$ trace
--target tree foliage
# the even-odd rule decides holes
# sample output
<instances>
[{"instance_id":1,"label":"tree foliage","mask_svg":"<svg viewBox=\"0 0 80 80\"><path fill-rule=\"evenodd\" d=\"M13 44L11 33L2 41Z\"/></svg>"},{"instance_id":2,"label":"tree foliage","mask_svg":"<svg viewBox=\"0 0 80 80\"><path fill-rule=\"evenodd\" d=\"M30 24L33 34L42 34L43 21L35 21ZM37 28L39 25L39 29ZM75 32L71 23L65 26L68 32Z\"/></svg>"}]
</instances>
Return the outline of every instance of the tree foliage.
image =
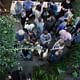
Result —
<instances>
[{"instance_id":1,"label":"tree foliage","mask_svg":"<svg viewBox=\"0 0 80 80\"><path fill-rule=\"evenodd\" d=\"M16 59L16 51L11 50L13 47L14 49L14 43L15 39L14 30L13 30L15 26L15 20L10 16L0 16L0 76L1 76L7 72L7 70L9 70L14 67L17 63L15 62L17 62Z\"/></svg>"}]
</instances>

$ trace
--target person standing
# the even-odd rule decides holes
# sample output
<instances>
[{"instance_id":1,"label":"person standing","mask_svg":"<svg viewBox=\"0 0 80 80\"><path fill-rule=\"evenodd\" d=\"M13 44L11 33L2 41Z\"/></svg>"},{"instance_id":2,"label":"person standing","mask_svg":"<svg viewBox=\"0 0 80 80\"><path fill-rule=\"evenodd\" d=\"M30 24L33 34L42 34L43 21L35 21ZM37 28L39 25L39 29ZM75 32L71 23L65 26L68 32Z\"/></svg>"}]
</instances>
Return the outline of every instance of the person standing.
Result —
<instances>
[{"instance_id":1,"label":"person standing","mask_svg":"<svg viewBox=\"0 0 80 80\"><path fill-rule=\"evenodd\" d=\"M26 12L27 11L23 10L21 12L21 23L24 31L24 29L26 18Z\"/></svg>"},{"instance_id":2,"label":"person standing","mask_svg":"<svg viewBox=\"0 0 80 80\"><path fill-rule=\"evenodd\" d=\"M32 10L33 4L31 0L27 0L23 2L23 8L25 9L26 13L26 17L28 17L32 12Z\"/></svg>"}]
</instances>

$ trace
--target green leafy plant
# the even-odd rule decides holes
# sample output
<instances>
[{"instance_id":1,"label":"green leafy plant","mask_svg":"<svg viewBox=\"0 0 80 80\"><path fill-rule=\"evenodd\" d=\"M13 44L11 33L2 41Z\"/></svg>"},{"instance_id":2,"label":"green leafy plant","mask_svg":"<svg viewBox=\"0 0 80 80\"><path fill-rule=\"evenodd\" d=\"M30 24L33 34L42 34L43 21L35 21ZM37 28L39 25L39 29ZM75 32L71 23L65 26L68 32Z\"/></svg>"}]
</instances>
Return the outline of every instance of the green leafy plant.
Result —
<instances>
[{"instance_id":1,"label":"green leafy plant","mask_svg":"<svg viewBox=\"0 0 80 80\"><path fill-rule=\"evenodd\" d=\"M74 13L75 17L80 16L80 0L75 0L74 5L73 3Z\"/></svg>"},{"instance_id":2,"label":"green leafy plant","mask_svg":"<svg viewBox=\"0 0 80 80\"><path fill-rule=\"evenodd\" d=\"M7 71L11 69L17 65L17 57L16 59L17 55L16 57L16 51L12 50L13 47L14 49L14 43L15 39L14 30L13 30L15 26L15 22L14 19L10 16L0 16L0 77L6 73Z\"/></svg>"}]
</instances>

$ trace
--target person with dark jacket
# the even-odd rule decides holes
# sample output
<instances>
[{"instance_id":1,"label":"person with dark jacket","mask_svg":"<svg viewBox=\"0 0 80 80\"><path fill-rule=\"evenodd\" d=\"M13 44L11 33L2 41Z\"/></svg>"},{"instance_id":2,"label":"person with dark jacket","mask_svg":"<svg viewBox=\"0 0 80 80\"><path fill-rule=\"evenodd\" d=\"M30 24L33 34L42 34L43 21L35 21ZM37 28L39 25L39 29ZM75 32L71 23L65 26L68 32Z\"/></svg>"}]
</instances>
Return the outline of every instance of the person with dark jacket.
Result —
<instances>
[{"instance_id":1,"label":"person with dark jacket","mask_svg":"<svg viewBox=\"0 0 80 80\"><path fill-rule=\"evenodd\" d=\"M69 0L64 0L61 5L62 7L60 13L59 12L58 18L59 18L63 16L64 16L65 13L70 9L72 11L73 11L72 8L72 2Z\"/></svg>"},{"instance_id":2,"label":"person with dark jacket","mask_svg":"<svg viewBox=\"0 0 80 80\"><path fill-rule=\"evenodd\" d=\"M70 0L64 0L62 3L63 8L66 9L72 9L72 4Z\"/></svg>"},{"instance_id":3,"label":"person with dark jacket","mask_svg":"<svg viewBox=\"0 0 80 80\"><path fill-rule=\"evenodd\" d=\"M23 28L24 31L24 29L26 18L26 11L24 10L22 10L21 15L21 24Z\"/></svg>"},{"instance_id":4,"label":"person with dark jacket","mask_svg":"<svg viewBox=\"0 0 80 80\"><path fill-rule=\"evenodd\" d=\"M51 14L47 19L45 22L44 27L44 29L47 29L49 33L50 32L53 30L53 29L55 25L56 19L54 16L54 15Z\"/></svg>"},{"instance_id":5,"label":"person with dark jacket","mask_svg":"<svg viewBox=\"0 0 80 80\"><path fill-rule=\"evenodd\" d=\"M41 17L42 17L44 21L46 21L50 14L49 13L47 8L43 8L43 13L42 11Z\"/></svg>"}]
</instances>

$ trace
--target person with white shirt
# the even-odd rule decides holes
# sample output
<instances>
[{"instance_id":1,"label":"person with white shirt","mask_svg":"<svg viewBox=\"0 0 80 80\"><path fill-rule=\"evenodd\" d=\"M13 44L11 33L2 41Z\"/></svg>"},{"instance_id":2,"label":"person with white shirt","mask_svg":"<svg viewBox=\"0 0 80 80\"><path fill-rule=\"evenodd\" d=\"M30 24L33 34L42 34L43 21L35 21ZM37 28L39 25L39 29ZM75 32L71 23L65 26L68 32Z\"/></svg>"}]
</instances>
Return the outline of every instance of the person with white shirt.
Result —
<instances>
[{"instance_id":1,"label":"person with white shirt","mask_svg":"<svg viewBox=\"0 0 80 80\"><path fill-rule=\"evenodd\" d=\"M31 24L25 24L25 27L23 27L29 31L33 31L33 30L35 27L34 23L29 23Z\"/></svg>"},{"instance_id":2,"label":"person with white shirt","mask_svg":"<svg viewBox=\"0 0 80 80\"><path fill-rule=\"evenodd\" d=\"M41 4L37 5L35 9L32 10L32 11L35 16L35 18L39 18L41 15L41 5L39 5Z\"/></svg>"},{"instance_id":3,"label":"person with white shirt","mask_svg":"<svg viewBox=\"0 0 80 80\"><path fill-rule=\"evenodd\" d=\"M63 30L61 30L59 31L60 39L66 40L64 41L70 40L71 42L72 38L72 37L71 33L67 32L69 31Z\"/></svg>"}]
</instances>

